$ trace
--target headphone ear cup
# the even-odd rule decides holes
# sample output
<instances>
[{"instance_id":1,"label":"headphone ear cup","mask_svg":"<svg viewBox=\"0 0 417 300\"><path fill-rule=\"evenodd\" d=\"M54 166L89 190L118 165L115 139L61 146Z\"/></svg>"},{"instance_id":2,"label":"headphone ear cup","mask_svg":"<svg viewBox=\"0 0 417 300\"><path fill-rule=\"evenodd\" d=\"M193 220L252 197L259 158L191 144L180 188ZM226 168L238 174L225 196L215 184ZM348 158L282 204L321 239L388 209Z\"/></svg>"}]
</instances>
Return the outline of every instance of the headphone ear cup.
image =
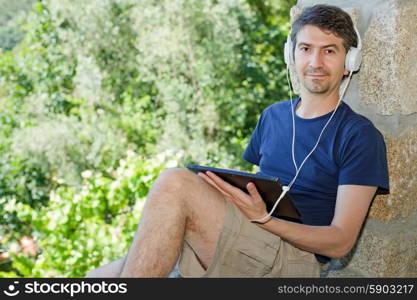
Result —
<instances>
[{"instance_id":1,"label":"headphone ear cup","mask_svg":"<svg viewBox=\"0 0 417 300\"><path fill-rule=\"evenodd\" d=\"M351 47L346 55L345 62L345 69L351 72L354 72L359 70L361 63L362 56L361 54L361 50L355 47Z\"/></svg>"},{"instance_id":2,"label":"headphone ear cup","mask_svg":"<svg viewBox=\"0 0 417 300\"><path fill-rule=\"evenodd\" d=\"M287 41L284 46L284 60L287 66L290 66L291 62L290 51L291 53L289 42Z\"/></svg>"},{"instance_id":3,"label":"headphone ear cup","mask_svg":"<svg viewBox=\"0 0 417 300\"><path fill-rule=\"evenodd\" d=\"M287 39L284 45L284 60L288 68L291 64L295 63L294 62L293 55L293 44L291 38L291 32L290 32L287 37Z\"/></svg>"}]
</instances>

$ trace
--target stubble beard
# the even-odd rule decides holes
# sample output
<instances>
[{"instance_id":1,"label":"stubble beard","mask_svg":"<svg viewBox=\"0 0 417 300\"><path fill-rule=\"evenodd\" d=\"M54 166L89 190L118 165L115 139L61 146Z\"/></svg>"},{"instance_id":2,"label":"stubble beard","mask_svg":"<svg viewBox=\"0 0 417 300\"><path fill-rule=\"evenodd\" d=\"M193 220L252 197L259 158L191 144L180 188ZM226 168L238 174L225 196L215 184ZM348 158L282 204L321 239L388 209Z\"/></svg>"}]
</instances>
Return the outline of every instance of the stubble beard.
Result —
<instances>
[{"instance_id":1,"label":"stubble beard","mask_svg":"<svg viewBox=\"0 0 417 300\"><path fill-rule=\"evenodd\" d=\"M328 92L329 90L329 85L330 84L321 82L322 80L317 79L313 79L312 82L304 82L304 86L307 91L312 94L324 94Z\"/></svg>"},{"instance_id":2,"label":"stubble beard","mask_svg":"<svg viewBox=\"0 0 417 300\"><path fill-rule=\"evenodd\" d=\"M330 89L330 83L328 80L329 78L327 77L323 79L308 78L306 77L310 74L322 74L327 76L331 76L329 72L321 68L315 68L309 67L304 73L303 75L305 76L303 82L305 88L309 93L316 94L323 94L327 93Z\"/></svg>"}]
</instances>

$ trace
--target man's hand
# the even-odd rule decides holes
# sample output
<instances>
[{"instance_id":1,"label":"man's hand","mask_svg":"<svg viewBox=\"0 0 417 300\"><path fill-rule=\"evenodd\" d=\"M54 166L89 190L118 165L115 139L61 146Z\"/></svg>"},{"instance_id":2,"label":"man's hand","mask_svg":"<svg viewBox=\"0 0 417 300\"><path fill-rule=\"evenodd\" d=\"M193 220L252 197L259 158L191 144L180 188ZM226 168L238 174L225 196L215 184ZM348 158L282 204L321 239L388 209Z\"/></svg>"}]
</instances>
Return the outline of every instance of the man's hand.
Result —
<instances>
[{"instance_id":1,"label":"man's hand","mask_svg":"<svg viewBox=\"0 0 417 300\"><path fill-rule=\"evenodd\" d=\"M208 182L211 185L217 189L222 193L239 208L244 215L250 220L254 219L258 219L264 217L267 213L266 206L259 193L256 188L255 184L251 182L246 187L250 194L245 193L240 189L228 183L213 173L214 172L207 171L205 174L201 172L198 175Z\"/></svg>"},{"instance_id":2,"label":"man's hand","mask_svg":"<svg viewBox=\"0 0 417 300\"><path fill-rule=\"evenodd\" d=\"M203 172L199 172L198 175L199 176L205 180L208 183L212 186L219 191L228 198L229 198L232 196L226 192L222 189L209 177ZM222 180L221 178L220 180Z\"/></svg>"}]
</instances>

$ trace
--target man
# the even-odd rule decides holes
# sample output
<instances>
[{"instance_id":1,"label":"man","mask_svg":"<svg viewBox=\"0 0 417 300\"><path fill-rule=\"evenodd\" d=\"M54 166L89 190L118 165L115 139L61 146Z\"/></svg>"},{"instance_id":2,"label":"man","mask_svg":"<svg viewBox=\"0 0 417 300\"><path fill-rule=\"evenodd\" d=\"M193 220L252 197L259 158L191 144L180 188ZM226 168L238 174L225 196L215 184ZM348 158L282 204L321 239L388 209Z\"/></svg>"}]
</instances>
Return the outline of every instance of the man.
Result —
<instances>
[{"instance_id":1,"label":"man","mask_svg":"<svg viewBox=\"0 0 417 300\"><path fill-rule=\"evenodd\" d=\"M127 256L89 273L88 277L167 277L178 260L179 273L185 277L319 277L320 264L347 254L355 243L371 202L376 193L389 193L385 143L382 136L369 120L355 113L344 103L339 101L339 90L342 78L349 73L345 66L345 58L348 50L357 45L357 37L350 17L336 6L316 5L305 10L293 25L291 34L293 61L301 86L300 99L275 103L264 110L243 156L246 160L259 166L260 172L279 177L283 183L290 186L289 192L302 216L301 224L279 218L263 218L268 212L253 183L248 185L248 194L228 184L212 173L195 175L184 169L172 169L162 172L149 194L144 209L141 222ZM325 125L330 119L329 126L324 130ZM257 219L262 222L250 222Z\"/></svg>"}]
</instances>

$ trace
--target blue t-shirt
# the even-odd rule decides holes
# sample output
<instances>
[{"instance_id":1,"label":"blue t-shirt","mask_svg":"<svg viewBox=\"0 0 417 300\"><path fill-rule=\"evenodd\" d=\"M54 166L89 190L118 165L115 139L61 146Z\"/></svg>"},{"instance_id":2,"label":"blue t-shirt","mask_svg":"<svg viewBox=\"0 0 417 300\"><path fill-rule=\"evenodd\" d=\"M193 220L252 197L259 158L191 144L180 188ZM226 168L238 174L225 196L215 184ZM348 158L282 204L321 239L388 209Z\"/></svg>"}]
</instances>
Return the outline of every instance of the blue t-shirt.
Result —
<instances>
[{"instance_id":1,"label":"blue t-shirt","mask_svg":"<svg viewBox=\"0 0 417 300\"><path fill-rule=\"evenodd\" d=\"M330 225L333 219L336 201L337 189L339 185L357 185L378 186L377 194L389 194L388 171L385 142L381 134L368 119L354 112L346 103L342 102L324 132L316 149L307 160L301 170L289 193L293 199L301 215L302 224L322 226ZM260 167L260 173L278 177L283 184L288 185L295 175L296 171L292 159L292 124L291 105L290 101L282 101L274 104L266 108L262 113L248 145L243 155L244 159ZM332 112L316 118L306 119L299 117L294 113L296 133L294 150L296 163L298 167L315 145L323 127L330 117ZM300 100L299 97L293 104L294 110Z\"/></svg>"}]
</instances>

